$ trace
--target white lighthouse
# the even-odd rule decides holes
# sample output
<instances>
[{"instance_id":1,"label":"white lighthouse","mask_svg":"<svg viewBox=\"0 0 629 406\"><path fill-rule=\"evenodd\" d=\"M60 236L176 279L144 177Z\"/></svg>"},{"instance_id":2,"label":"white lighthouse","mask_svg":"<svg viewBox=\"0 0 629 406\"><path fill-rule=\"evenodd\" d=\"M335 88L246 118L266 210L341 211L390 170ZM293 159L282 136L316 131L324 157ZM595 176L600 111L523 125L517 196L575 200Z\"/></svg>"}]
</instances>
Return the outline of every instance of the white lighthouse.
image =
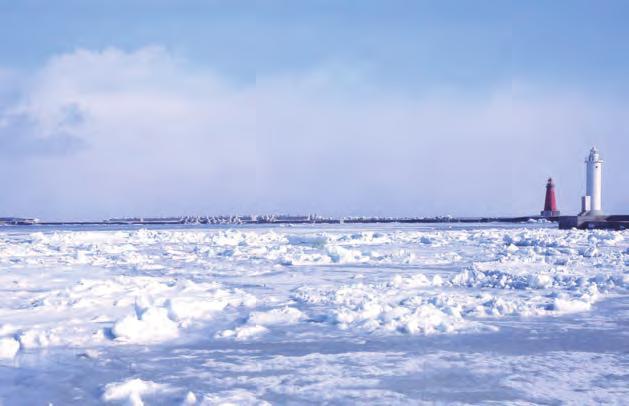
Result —
<instances>
[{"instance_id":1,"label":"white lighthouse","mask_svg":"<svg viewBox=\"0 0 629 406\"><path fill-rule=\"evenodd\" d=\"M594 146L590 151L589 155L585 162L586 164L586 194L582 198L582 208L581 215L603 215L602 204L602 167L603 161L601 160L597 149Z\"/></svg>"}]
</instances>

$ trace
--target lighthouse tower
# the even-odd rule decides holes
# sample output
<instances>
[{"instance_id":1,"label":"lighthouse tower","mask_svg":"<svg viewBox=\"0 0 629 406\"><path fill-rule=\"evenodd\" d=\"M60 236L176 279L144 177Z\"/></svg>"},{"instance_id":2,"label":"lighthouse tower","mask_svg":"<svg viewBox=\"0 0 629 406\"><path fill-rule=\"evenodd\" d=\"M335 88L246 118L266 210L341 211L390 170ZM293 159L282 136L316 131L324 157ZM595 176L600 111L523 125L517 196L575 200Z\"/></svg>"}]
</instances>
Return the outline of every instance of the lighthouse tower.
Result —
<instances>
[{"instance_id":1,"label":"lighthouse tower","mask_svg":"<svg viewBox=\"0 0 629 406\"><path fill-rule=\"evenodd\" d=\"M580 215L587 215L594 216L603 214L602 205L602 166L603 162L600 158L598 150L594 147L590 151L589 155L585 162L586 164L586 194L582 198L582 210Z\"/></svg>"},{"instance_id":2,"label":"lighthouse tower","mask_svg":"<svg viewBox=\"0 0 629 406\"><path fill-rule=\"evenodd\" d=\"M559 216L560 212L557 210L556 197L555 198L554 184L552 178L549 178L546 185L546 194L545 199L544 210L540 213L542 217L548 217Z\"/></svg>"}]
</instances>

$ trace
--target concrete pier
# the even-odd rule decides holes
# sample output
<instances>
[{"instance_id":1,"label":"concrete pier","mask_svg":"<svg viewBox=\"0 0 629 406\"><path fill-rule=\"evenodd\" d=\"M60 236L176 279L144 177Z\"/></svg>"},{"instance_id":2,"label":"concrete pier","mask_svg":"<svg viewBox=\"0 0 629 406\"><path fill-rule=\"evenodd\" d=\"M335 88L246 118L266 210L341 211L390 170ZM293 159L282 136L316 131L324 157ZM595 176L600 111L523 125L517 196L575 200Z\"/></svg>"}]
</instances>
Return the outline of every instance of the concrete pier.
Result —
<instances>
[{"instance_id":1,"label":"concrete pier","mask_svg":"<svg viewBox=\"0 0 629 406\"><path fill-rule=\"evenodd\" d=\"M608 216L602 215L581 215L577 216L561 216L558 220L560 229L569 229L573 228L582 229L609 229L620 230L629 229L629 215L612 215Z\"/></svg>"}]
</instances>

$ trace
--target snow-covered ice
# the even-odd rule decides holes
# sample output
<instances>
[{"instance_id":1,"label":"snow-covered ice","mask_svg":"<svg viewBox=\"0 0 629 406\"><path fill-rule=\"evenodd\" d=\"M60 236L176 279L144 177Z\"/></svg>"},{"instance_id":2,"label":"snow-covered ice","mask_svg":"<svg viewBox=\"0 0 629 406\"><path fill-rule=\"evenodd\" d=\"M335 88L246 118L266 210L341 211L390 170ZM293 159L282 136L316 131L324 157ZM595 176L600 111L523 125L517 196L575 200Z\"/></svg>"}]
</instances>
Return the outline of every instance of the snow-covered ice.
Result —
<instances>
[{"instance_id":1,"label":"snow-covered ice","mask_svg":"<svg viewBox=\"0 0 629 406\"><path fill-rule=\"evenodd\" d=\"M629 394L629 231L560 231L547 222L516 225L329 225L156 228L3 228L0 239L0 404L175 404L179 405L345 403L406 404L429 403L515 403L622 404Z\"/></svg>"}]
</instances>

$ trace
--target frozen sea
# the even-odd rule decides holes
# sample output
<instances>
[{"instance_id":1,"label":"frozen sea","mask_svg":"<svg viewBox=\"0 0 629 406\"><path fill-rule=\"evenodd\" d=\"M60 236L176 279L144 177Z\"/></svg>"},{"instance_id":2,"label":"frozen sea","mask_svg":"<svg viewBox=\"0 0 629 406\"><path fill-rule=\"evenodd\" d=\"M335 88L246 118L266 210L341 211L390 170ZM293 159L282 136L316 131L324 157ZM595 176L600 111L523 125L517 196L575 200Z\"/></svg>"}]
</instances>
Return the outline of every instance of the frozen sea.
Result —
<instances>
[{"instance_id":1,"label":"frozen sea","mask_svg":"<svg viewBox=\"0 0 629 406\"><path fill-rule=\"evenodd\" d=\"M119 227L81 228L8 227L0 229L0 405L127 404L131 405L404 404L627 404L629 397L629 231L560 231L553 224L482 225L329 225L156 228Z\"/></svg>"}]
</instances>

